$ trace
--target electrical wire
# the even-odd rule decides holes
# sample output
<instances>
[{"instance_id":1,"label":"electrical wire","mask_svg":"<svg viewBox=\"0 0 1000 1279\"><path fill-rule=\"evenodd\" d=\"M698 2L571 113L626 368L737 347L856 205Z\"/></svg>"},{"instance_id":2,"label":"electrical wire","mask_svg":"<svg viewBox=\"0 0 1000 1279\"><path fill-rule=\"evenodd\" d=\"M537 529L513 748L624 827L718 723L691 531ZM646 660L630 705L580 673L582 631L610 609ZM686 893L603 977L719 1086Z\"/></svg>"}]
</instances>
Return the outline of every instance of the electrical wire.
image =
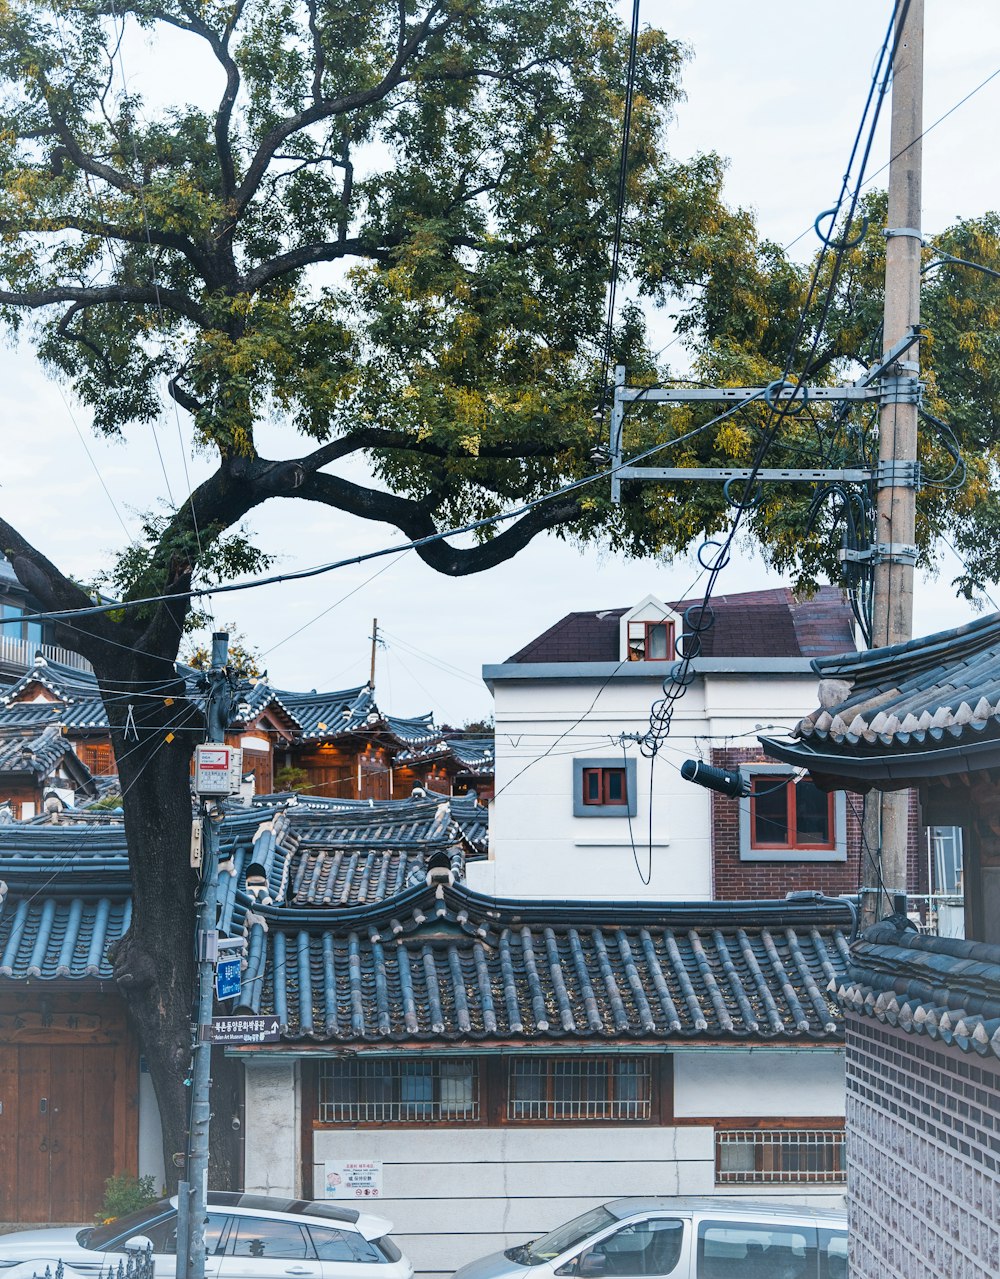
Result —
<instances>
[{"instance_id":1,"label":"electrical wire","mask_svg":"<svg viewBox=\"0 0 1000 1279\"><path fill-rule=\"evenodd\" d=\"M306 579L396 553L419 548L447 538L481 530L518 517L547 502L555 500L601 480L610 478L625 466L631 466L666 449L686 442L726 420L747 404L761 399L765 392L757 391L689 432L652 446L618 465L606 467L591 475L572 481L553 491L529 500L510 510L400 544L396 543L352 557L290 572L269 575L247 581L148 596L69 610L51 610L32 614L32 619L56 621L126 611L156 603L175 602L252 589L274 584ZM0 618L0 627L10 622L22 620Z\"/></svg>"}]
</instances>

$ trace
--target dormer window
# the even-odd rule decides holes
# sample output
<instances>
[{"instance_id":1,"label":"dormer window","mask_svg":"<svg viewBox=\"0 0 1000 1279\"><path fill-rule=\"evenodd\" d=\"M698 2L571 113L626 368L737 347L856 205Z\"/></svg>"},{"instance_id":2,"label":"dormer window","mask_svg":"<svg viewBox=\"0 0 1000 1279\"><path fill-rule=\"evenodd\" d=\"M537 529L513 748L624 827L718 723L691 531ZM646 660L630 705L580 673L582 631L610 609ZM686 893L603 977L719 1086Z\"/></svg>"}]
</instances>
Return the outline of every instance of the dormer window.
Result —
<instances>
[{"instance_id":1,"label":"dormer window","mask_svg":"<svg viewBox=\"0 0 1000 1279\"><path fill-rule=\"evenodd\" d=\"M628 621L628 661L663 661L671 659L674 655L674 628L672 622L663 620L653 621Z\"/></svg>"}]
</instances>

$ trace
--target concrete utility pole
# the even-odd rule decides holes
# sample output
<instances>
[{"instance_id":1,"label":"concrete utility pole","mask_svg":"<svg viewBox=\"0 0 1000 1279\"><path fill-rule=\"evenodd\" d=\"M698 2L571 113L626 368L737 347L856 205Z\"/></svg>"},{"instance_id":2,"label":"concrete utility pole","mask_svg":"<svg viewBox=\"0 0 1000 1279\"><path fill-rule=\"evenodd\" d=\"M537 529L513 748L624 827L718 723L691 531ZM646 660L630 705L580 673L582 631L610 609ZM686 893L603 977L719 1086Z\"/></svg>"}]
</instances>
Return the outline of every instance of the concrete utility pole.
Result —
<instances>
[{"instance_id":1,"label":"concrete utility pole","mask_svg":"<svg viewBox=\"0 0 1000 1279\"><path fill-rule=\"evenodd\" d=\"M896 644L912 638L916 490L919 484L917 464L919 349L915 341L883 376L879 426L879 458L877 508L877 554L874 567L872 647ZM887 352L913 335L920 320L921 192L924 0L912 0L900 6L902 21L897 27L893 70L885 284L883 352ZM865 806L865 838L869 859L879 858L880 866L866 865L863 922L869 925L885 911L886 903L879 901L879 875L888 894L906 893L909 795L907 791L870 793Z\"/></svg>"}]
</instances>

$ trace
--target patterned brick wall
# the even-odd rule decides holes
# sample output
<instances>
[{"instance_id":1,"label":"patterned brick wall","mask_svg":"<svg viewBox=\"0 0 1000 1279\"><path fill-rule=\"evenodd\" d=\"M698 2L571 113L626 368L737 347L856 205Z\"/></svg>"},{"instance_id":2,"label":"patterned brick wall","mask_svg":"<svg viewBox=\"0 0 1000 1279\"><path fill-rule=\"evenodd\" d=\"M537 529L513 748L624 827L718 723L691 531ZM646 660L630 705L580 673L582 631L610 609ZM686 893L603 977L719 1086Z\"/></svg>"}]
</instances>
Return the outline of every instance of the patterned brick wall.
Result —
<instances>
[{"instance_id":1,"label":"patterned brick wall","mask_svg":"<svg viewBox=\"0 0 1000 1279\"><path fill-rule=\"evenodd\" d=\"M985 1060L847 1012L847 1143L852 1279L996 1279L1000 1273L1000 1070L994 1060Z\"/></svg>"},{"instance_id":2,"label":"patterned brick wall","mask_svg":"<svg viewBox=\"0 0 1000 1279\"><path fill-rule=\"evenodd\" d=\"M847 862L788 861L742 862L739 855L739 802L712 792L713 853L713 894L716 899L760 899L783 898L789 891L816 890L831 895L857 892L860 884L860 828L861 798L849 795L847 807ZM720 767L732 768L749 763L774 763L755 749L718 749L713 751L712 763Z\"/></svg>"}]
</instances>

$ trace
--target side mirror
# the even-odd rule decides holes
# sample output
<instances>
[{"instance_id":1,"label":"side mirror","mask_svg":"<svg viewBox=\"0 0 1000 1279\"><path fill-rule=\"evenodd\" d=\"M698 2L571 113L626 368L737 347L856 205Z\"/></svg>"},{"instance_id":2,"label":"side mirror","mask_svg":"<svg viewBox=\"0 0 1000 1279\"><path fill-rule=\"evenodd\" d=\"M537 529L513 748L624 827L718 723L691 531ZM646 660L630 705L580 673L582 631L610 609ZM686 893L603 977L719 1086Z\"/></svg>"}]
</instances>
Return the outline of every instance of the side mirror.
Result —
<instances>
[{"instance_id":1,"label":"side mirror","mask_svg":"<svg viewBox=\"0 0 1000 1279\"><path fill-rule=\"evenodd\" d=\"M608 1274L608 1259L606 1254L592 1249L580 1255L577 1260L576 1273L579 1279L601 1279Z\"/></svg>"},{"instance_id":2,"label":"side mirror","mask_svg":"<svg viewBox=\"0 0 1000 1279\"><path fill-rule=\"evenodd\" d=\"M152 1241L147 1237L143 1235L136 1235L129 1238L123 1245L125 1251L130 1254L135 1253L151 1252L153 1247Z\"/></svg>"}]
</instances>

